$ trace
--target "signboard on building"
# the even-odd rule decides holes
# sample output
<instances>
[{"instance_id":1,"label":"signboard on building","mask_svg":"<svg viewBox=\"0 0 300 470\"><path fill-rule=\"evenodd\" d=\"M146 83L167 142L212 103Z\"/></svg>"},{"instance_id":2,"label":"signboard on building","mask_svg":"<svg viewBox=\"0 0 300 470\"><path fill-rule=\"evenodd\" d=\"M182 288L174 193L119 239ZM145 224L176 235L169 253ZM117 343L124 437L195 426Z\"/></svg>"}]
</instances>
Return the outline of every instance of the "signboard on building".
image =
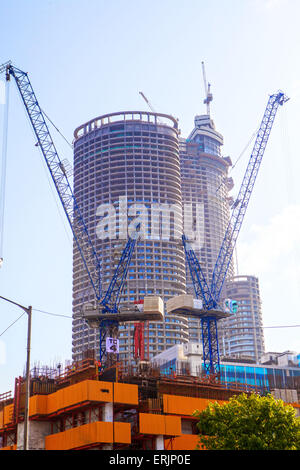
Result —
<instances>
[{"instance_id":1,"label":"signboard on building","mask_svg":"<svg viewBox=\"0 0 300 470\"><path fill-rule=\"evenodd\" d=\"M118 354L119 352L119 341L117 338L107 337L106 340L106 352L109 353L113 353Z\"/></svg>"},{"instance_id":2,"label":"signboard on building","mask_svg":"<svg viewBox=\"0 0 300 470\"><path fill-rule=\"evenodd\" d=\"M230 299L225 299L224 302L224 311L228 313L236 313L238 309L238 304L236 300Z\"/></svg>"}]
</instances>

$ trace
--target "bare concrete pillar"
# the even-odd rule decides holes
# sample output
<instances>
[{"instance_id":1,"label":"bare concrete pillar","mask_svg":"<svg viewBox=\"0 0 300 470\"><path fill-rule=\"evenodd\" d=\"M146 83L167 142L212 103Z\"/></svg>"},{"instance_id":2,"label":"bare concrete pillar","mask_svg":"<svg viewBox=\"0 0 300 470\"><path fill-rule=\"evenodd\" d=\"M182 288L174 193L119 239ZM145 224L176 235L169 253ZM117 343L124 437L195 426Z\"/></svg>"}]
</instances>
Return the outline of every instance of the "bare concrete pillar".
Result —
<instances>
[{"instance_id":1,"label":"bare concrete pillar","mask_svg":"<svg viewBox=\"0 0 300 470\"><path fill-rule=\"evenodd\" d=\"M159 435L156 437L155 444L155 449L158 450L164 450L164 439L163 435Z\"/></svg>"},{"instance_id":2,"label":"bare concrete pillar","mask_svg":"<svg viewBox=\"0 0 300 470\"><path fill-rule=\"evenodd\" d=\"M45 450L45 437L51 433L51 423L43 421L29 421L28 436L28 450ZM22 422L17 424L17 450L23 450L24 438L24 422Z\"/></svg>"},{"instance_id":3,"label":"bare concrete pillar","mask_svg":"<svg viewBox=\"0 0 300 470\"><path fill-rule=\"evenodd\" d=\"M102 420L105 422L112 422L113 424L113 403L111 402L107 403L105 403L104 407L103 405L102 416ZM113 445L111 444L106 444L101 448L104 450L111 450L113 449Z\"/></svg>"},{"instance_id":4,"label":"bare concrete pillar","mask_svg":"<svg viewBox=\"0 0 300 470\"><path fill-rule=\"evenodd\" d=\"M107 403L103 406L102 419L105 422L113 422L113 404L114 403L111 402Z\"/></svg>"}]
</instances>

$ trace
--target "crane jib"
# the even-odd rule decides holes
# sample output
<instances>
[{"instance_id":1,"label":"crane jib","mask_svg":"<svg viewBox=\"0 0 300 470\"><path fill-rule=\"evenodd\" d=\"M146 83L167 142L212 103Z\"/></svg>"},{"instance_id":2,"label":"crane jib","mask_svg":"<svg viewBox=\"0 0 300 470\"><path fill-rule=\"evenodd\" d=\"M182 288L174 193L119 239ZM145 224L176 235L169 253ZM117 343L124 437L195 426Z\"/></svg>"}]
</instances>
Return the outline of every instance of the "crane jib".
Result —
<instances>
[{"instance_id":1,"label":"crane jib","mask_svg":"<svg viewBox=\"0 0 300 470\"><path fill-rule=\"evenodd\" d=\"M186 237L183 235L182 240L189 269L196 297L201 297L203 304L205 310L213 310L218 306L222 290L238 236L254 186L256 179L279 105L283 105L288 99L283 92L279 92L270 96L261 123L247 167L241 185L238 196L231 215L219 252L214 268L210 289L196 255L191 247L187 245ZM214 374L220 370L217 325L217 320L214 316L201 318L204 368L207 374Z\"/></svg>"},{"instance_id":2,"label":"crane jib","mask_svg":"<svg viewBox=\"0 0 300 470\"><path fill-rule=\"evenodd\" d=\"M9 63L6 67L6 75L7 81L12 75L15 80L16 84L37 139L37 145L40 149L42 153L50 173L57 192L73 234L75 241L94 291L96 298L100 299L101 291L100 262L91 240L80 209L71 187L63 164L59 157L43 114L36 97L27 73L13 66Z\"/></svg>"}]
</instances>

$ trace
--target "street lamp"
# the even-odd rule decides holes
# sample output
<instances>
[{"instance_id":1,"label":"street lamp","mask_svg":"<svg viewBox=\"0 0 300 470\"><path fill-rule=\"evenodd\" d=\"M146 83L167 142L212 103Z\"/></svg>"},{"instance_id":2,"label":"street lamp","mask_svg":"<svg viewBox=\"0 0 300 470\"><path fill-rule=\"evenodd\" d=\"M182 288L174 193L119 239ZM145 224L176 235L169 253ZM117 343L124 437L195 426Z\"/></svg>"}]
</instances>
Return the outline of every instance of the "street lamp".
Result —
<instances>
[{"instance_id":1,"label":"street lamp","mask_svg":"<svg viewBox=\"0 0 300 470\"><path fill-rule=\"evenodd\" d=\"M0 299L2 299L17 306L27 313L28 317L27 340L27 348L26 371L26 391L25 402L24 425L24 450L28 450L28 437L29 409L30 387L30 357L31 335L31 330L32 310L32 306L25 307L11 300L4 297L0 296Z\"/></svg>"}]
</instances>

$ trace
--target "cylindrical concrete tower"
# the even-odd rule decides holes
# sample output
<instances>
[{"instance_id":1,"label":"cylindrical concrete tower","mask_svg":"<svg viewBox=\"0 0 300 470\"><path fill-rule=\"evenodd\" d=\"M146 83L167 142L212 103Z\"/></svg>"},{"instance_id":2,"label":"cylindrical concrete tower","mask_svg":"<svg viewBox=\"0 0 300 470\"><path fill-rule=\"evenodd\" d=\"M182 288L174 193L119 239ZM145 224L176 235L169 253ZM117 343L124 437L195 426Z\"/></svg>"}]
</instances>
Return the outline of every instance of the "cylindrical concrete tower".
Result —
<instances>
[{"instance_id":1,"label":"cylindrical concrete tower","mask_svg":"<svg viewBox=\"0 0 300 470\"><path fill-rule=\"evenodd\" d=\"M227 281L225 288L228 298L234 299L238 305L237 313L231 317L223 321L224 333L222 337L223 344L222 347L224 356L236 357L237 358L245 356L254 359L257 363L265 352L263 325L262 322L262 315L261 302L258 277L246 275L238 275Z\"/></svg>"},{"instance_id":2,"label":"cylindrical concrete tower","mask_svg":"<svg viewBox=\"0 0 300 470\"><path fill-rule=\"evenodd\" d=\"M138 223L142 236L137 243L130 266L121 301L132 302L142 299L146 295L160 295L165 301L171 297L185 292L185 260L181 243L182 225L182 209L178 130L177 121L171 116L147 112L135 112L129 111L100 116L78 127L74 134L74 191L102 265L102 291L104 295L112 277L128 235ZM91 349L99 350L99 331L90 328L76 316L84 302L93 301L93 295L86 272L78 252L74 247L73 288L73 360L79 360L84 350ZM164 322L149 322L149 350L151 356L177 343L187 342L188 338L188 323L186 319L170 315L166 317ZM120 358L125 363L130 360L133 325L120 325Z\"/></svg>"},{"instance_id":3,"label":"cylindrical concrete tower","mask_svg":"<svg viewBox=\"0 0 300 470\"><path fill-rule=\"evenodd\" d=\"M216 131L213 121L208 115L195 116L195 127L188 138L180 140L180 150L182 193L182 202L185 209L183 213L187 214L187 205L191 204L192 208L194 227L191 235L198 234L198 238L193 247L209 285L210 285L215 264L230 217L230 206L231 200L229 193L233 186L233 179L228 177L228 170L231 164L230 157L221 157L221 147L223 143L223 136ZM200 322L195 319L190 319L189 323L190 341L201 341L201 333ZM187 292L194 294L193 286L190 279L189 272L187 272ZM233 261L228 272L228 277L233 276Z\"/></svg>"}]
</instances>

